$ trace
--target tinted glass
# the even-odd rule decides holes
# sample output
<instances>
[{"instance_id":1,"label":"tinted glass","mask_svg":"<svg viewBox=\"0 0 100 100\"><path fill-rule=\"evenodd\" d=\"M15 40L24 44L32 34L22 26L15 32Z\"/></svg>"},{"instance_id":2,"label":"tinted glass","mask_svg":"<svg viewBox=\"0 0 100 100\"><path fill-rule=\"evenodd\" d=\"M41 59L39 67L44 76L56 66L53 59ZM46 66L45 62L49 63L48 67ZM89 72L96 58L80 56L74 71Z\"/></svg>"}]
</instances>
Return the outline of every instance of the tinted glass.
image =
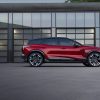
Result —
<instances>
[{"instance_id":1,"label":"tinted glass","mask_svg":"<svg viewBox=\"0 0 100 100\"><path fill-rule=\"evenodd\" d=\"M36 39L32 40L29 40L28 44L41 44L42 43L42 39Z\"/></svg>"},{"instance_id":2,"label":"tinted glass","mask_svg":"<svg viewBox=\"0 0 100 100\"><path fill-rule=\"evenodd\" d=\"M59 40L59 44L63 46L73 46L74 43L75 42L69 39L64 38L60 38Z\"/></svg>"},{"instance_id":3,"label":"tinted glass","mask_svg":"<svg viewBox=\"0 0 100 100\"><path fill-rule=\"evenodd\" d=\"M43 39L43 44L54 45L58 45L57 39L55 38L49 38L47 39Z\"/></svg>"}]
</instances>

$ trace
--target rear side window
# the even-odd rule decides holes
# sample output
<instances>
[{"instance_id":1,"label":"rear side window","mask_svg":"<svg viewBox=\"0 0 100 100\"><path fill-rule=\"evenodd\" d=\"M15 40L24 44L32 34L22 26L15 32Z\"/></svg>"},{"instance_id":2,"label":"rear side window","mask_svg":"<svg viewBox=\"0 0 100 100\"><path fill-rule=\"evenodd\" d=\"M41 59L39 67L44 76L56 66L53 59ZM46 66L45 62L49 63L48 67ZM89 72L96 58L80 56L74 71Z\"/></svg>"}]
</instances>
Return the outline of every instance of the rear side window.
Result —
<instances>
[{"instance_id":1,"label":"rear side window","mask_svg":"<svg viewBox=\"0 0 100 100\"><path fill-rule=\"evenodd\" d=\"M29 40L28 44L41 44L42 42L42 40L40 39L36 39L34 40Z\"/></svg>"},{"instance_id":2,"label":"rear side window","mask_svg":"<svg viewBox=\"0 0 100 100\"><path fill-rule=\"evenodd\" d=\"M56 38L51 38L47 39L45 39L41 42L44 44L51 45L58 45L58 42Z\"/></svg>"}]
</instances>

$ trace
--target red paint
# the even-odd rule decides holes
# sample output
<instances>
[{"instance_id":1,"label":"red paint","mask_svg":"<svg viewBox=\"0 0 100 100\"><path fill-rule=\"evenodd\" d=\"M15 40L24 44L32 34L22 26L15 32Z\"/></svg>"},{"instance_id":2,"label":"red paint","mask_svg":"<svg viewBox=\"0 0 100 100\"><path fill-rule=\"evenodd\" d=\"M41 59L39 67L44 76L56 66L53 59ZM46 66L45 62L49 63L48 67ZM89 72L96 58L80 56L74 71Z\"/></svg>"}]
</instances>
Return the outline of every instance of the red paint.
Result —
<instances>
[{"instance_id":1,"label":"red paint","mask_svg":"<svg viewBox=\"0 0 100 100\"><path fill-rule=\"evenodd\" d=\"M44 53L44 57L47 59L58 58L69 58L78 59L83 60L81 59L86 59L87 56L90 52L95 51L100 52L100 48L91 46L85 46L83 45L78 47L72 46L61 46L55 45L57 46L52 45L38 44L34 44L32 45L28 45L23 47L22 49L22 53L27 57L32 51L37 50L38 50Z\"/></svg>"}]
</instances>

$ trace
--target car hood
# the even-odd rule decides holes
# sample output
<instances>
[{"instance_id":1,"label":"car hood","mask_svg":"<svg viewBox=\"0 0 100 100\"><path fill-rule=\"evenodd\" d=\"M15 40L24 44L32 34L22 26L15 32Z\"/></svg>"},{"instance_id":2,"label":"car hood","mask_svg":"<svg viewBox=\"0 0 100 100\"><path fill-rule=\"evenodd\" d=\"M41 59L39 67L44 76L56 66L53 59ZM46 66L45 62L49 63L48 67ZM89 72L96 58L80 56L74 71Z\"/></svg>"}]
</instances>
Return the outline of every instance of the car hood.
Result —
<instances>
[{"instance_id":1,"label":"car hood","mask_svg":"<svg viewBox=\"0 0 100 100\"><path fill-rule=\"evenodd\" d=\"M82 46L86 49L95 50L99 50L100 52L100 47L90 46Z\"/></svg>"}]
</instances>

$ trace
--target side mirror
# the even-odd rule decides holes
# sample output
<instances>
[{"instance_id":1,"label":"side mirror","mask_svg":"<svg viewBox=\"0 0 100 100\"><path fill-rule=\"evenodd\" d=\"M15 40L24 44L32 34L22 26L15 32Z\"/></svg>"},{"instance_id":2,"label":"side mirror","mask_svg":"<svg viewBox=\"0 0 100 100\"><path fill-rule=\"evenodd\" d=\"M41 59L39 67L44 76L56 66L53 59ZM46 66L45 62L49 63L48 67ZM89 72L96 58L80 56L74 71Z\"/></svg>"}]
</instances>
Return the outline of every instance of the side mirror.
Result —
<instances>
[{"instance_id":1,"label":"side mirror","mask_svg":"<svg viewBox=\"0 0 100 100\"><path fill-rule=\"evenodd\" d=\"M79 47L81 46L77 43L74 43L73 46L75 47Z\"/></svg>"}]
</instances>

